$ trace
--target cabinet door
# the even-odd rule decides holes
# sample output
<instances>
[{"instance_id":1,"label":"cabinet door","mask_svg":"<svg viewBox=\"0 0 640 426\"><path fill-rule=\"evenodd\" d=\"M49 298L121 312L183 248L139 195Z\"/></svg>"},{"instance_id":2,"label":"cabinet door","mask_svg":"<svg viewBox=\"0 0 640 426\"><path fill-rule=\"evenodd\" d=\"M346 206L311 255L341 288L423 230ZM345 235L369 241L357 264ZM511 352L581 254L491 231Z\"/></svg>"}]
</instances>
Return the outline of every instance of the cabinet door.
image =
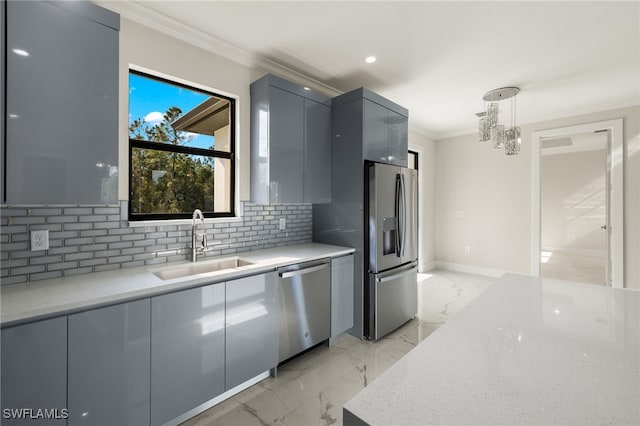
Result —
<instances>
[{"instance_id":1,"label":"cabinet door","mask_svg":"<svg viewBox=\"0 0 640 426\"><path fill-rule=\"evenodd\" d=\"M388 163L388 109L367 99L364 99L363 147L364 160Z\"/></svg>"},{"instance_id":2,"label":"cabinet door","mask_svg":"<svg viewBox=\"0 0 640 426\"><path fill-rule=\"evenodd\" d=\"M151 301L151 404L151 425L161 425L177 417L224 392L225 344L225 284L220 283L155 297Z\"/></svg>"},{"instance_id":3,"label":"cabinet door","mask_svg":"<svg viewBox=\"0 0 640 426\"><path fill-rule=\"evenodd\" d=\"M0 135L5 135L5 116L6 118L5 109L5 102L2 100L6 99L5 88L5 77L6 41L5 39L6 31L0 31ZM5 18L6 8L6 1L2 1L0 4L0 21L4 29L6 22ZM5 168L4 155L4 141L2 146L0 144L0 164ZM4 203L5 199L5 186L3 183L0 187L0 202ZM6 175L2 175L2 179L6 179Z\"/></svg>"},{"instance_id":4,"label":"cabinet door","mask_svg":"<svg viewBox=\"0 0 640 426\"><path fill-rule=\"evenodd\" d=\"M408 155L408 122L407 117L390 110L389 109L388 122L389 123L388 130L388 163L404 167L407 167Z\"/></svg>"},{"instance_id":5,"label":"cabinet door","mask_svg":"<svg viewBox=\"0 0 640 426\"><path fill-rule=\"evenodd\" d=\"M264 89L252 91L251 95L250 140L251 145L250 156L251 165L250 176L251 202L257 204L269 204L269 181L270 177L269 172L270 168L269 143L269 113L268 88L262 88Z\"/></svg>"},{"instance_id":6,"label":"cabinet door","mask_svg":"<svg viewBox=\"0 0 640 426\"><path fill-rule=\"evenodd\" d=\"M350 255L337 258L331 260L331 336L335 337L353 327L354 321L354 255Z\"/></svg>"},{"instance_id":7,"label":"cabinet door","mask_svg":"<svg viewBox=\"0 0 640 426\"><path fill-rule=\"evenodd\" d=\"M329 106L308 99L304 99L305 111L305 144L304 167L304 203L329 203L331 199L332 154L331 149L331 110Z\"/></svg>"},{"instance_id":8,"label":"cabinet door","mask_svg":"<svg viewBox=\"0 0 640 426\"><path fill-rule=\"evenodd\" d=\"M59 417L64 417L62 412L67 406L67 317L60 317L5 329L1 331L2 348L1 353L1 399L3 412L2 425L66 425L66 419L10 419L4 418L4 409L32 409L34 414L39 409L56 410Z\"/></svg>"},{"instance_id":9,"label":"cabinet door","mask_svg":"<svg viewBox=\"0 0 640 426\"><path fill-rule=\"evenodd\" d=\"M269 190L270 194L269 203L299 203L303 198L303 184L304 150L303 146L304 130L304 109L304 98L272 86L269 89L269 151L270 175Z\"/></svg>"},{"instance_id":10,"label":"cabinet door","mask_svg":"<svg viewBox=\"0 0 640 426\"><path fill-rule=\"evenodd\" d=\"M6 112L9 118L6 123L6 163L7 202L14 204L34 203L41 204L65 204L112 203L117 201L118 130L118 31L67 9L79 8L84 12L94 10L97 15L115 15L87 2L62 2L64 6L42 1L7 1L7 15Z\"/></svg>"},{"instance_id":11,"label":"cabinet door","mask_svg":"<svg viewBox=\"0 0 640 426\"><path fill-rule=\"evenodd\" d=\"M69 360L68 383L68 401L70 413L67 425L148 425L150 404L150 299L145 299L70 315L68 319L68 354Z\"/></svg>"},{"instance_id":12,"label":"cabinet door","mask_svg":"<svg viewBox=\"0 0 640 426\"><path fill-rule=\"evenodd\" d=\"M244 278L227 282L226 289L226 390L230 389L278 365L278 305L276 272L271 273Z\"/></svg>"}]
</instances>

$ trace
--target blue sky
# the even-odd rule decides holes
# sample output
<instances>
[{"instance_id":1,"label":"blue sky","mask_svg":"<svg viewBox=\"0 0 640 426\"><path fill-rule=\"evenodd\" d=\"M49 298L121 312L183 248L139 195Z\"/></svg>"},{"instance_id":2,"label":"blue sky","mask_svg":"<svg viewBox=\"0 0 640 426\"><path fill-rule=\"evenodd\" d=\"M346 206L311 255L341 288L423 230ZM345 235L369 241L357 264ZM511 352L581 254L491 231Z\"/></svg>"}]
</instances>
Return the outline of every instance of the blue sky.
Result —
<instances>
[{"instance_id":1,"label":"blue sky","mask_svg":"<svg viewBox=\"0 0 640 426\"><path fill-rule=\"evenodd\" d=\"M202 102L210 96L202 93L130 73L129 76L129 122L138 118L142 118L151 125L162 119L164 112L172 106L176 106L180 108L184 114ZM194 139L187 145L202 148L209 148L213 143L213 137L201 135L194 135Z\"/></svg>"}]
</instances>

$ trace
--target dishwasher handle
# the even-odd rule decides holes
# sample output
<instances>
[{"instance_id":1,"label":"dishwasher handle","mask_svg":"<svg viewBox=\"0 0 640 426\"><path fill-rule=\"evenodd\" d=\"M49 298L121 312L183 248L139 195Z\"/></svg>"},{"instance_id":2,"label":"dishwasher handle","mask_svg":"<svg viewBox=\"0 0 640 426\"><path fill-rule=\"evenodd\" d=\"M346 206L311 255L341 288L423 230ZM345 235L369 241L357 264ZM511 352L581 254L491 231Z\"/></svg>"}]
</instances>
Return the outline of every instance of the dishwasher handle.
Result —
<instances>
[{"instance_id":1,"label":"dishwasher handle","mask_svg":"<svg viewBox=\"0 0 640 426\"><path fill-rule=\"evenodd\" d=\"M306 274L319 271L330 267L330 263L325 263L323 264L303 269L286 272L280 272L279 275L280 278L289 278Z\"/></svg>"}]
</instances>

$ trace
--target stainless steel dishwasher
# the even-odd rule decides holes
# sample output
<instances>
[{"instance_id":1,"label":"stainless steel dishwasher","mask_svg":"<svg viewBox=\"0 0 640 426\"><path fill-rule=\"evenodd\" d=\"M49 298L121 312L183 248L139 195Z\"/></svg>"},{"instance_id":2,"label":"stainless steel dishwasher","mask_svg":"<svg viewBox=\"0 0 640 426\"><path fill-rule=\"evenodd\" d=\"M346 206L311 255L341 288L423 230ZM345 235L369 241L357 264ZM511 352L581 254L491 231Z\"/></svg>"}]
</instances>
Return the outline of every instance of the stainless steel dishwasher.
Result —
<instances>
[{"instance_id":1,"label":"stainless steel dishwasher","mask_svg":"<svg viewBox=\"0 0 640 426\"><path fill-rule=\"evenodd\" d=\"M279 362L283 361L329 338L331 313L330 308L330 258L308 262L292 265L278 269L279 281L279 308L280 312L279 325Z\"/></svg>"}]
</instances>

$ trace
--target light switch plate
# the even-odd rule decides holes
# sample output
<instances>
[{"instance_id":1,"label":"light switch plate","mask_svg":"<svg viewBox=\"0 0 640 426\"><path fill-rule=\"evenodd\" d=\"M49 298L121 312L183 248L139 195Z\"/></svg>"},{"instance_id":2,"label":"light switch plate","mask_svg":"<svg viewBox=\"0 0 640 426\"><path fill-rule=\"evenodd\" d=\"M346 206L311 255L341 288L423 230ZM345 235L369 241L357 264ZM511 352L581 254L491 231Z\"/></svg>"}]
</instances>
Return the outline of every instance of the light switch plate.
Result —
<instances>
[{"instance_id":1,"label":"light switch plate","mask_svg":"<svg viewBox=\"0 0 640 426\"><path fill-rule=\"evenodd\" d=\"M38 251L45 250L49 249L49 230L32 230L31 233L31 251Z\"/></svg>"}]
</instances>

